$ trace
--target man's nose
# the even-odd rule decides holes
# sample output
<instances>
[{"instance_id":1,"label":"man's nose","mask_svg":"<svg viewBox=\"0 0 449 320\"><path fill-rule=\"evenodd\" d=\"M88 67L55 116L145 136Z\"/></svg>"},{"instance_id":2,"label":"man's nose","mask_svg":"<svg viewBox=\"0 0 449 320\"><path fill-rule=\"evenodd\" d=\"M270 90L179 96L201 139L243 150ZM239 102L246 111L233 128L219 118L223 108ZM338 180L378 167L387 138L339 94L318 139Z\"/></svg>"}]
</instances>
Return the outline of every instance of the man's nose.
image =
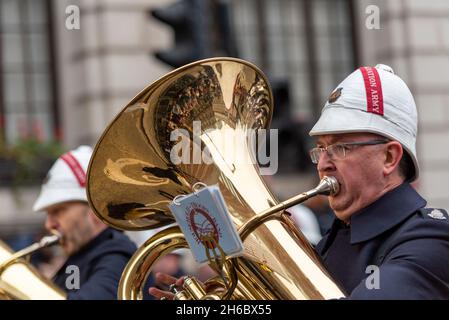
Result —
<instances>
[{"instance_id":1,"label":"man's nose","mask_svg":"<svg viewBox=\"0 0 449 320\"><path fill-rule=\"evenodd\" d=\"M317 170L320 172L327 172L335 170L335 166L333 162L326 151L324 152L322 152L319 158L317 166Z\"/></svg>"},{"instance_id":2,"label":"man's nose","mask_svg":"<svg viewBox=\"0 0 449 320\"><path fill-rule=\"evenodd\" d=\"M47 216L45 223L45 228L49 231L53 229L56 229L57 231L58 226L58 222L53 217L49 216Z\"/></svg>"}]
</instances>

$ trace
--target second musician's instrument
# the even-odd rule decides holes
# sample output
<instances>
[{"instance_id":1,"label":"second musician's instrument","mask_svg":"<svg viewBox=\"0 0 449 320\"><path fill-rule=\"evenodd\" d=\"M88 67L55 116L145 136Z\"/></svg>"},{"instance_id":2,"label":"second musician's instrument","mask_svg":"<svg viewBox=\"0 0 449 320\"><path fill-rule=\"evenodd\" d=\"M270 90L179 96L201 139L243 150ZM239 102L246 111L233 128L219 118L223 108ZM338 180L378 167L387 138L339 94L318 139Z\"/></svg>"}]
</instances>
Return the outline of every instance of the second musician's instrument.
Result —
<instances>
[{"instance_id":1,"label":"second musician's instrument","mask_svg":"<svg viewBox=\"0 0 449 320\"><path fill-rule=\"evenodd\" d=\"M49 280L42 276L26 259L33 253L47 247L58 244L60 240L60 234L55 234L43 237L40 241L29 246L19 251L14 253L12 249L0 240L0 300L58 300L65 299L66 295L63 291Z\"/></svg>"}]
</instances>

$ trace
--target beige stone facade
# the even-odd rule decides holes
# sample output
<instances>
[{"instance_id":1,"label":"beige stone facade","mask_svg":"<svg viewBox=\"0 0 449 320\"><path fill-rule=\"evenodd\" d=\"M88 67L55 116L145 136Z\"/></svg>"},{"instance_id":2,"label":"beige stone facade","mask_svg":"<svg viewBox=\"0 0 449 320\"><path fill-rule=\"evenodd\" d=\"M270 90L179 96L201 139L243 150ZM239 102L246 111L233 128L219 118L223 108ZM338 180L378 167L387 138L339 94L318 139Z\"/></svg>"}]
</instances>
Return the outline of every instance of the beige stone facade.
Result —
<instances>
[{"instance_id":1,"label":"beige stone facade","mask_svg":"<svg viewBox=\"0 0 449 320\"><path fill-rule=\"evenodd\" d=\"M167 5L171 0L134 0L130 1L108 0L52 0L56 48L56 66L59 98L65 144L70 148L82 143L94 144L107 125L124 105L134 97L139 91L170 70L151 55L152 51L171 46L172 34L168 28L154 19L149 19L148 9ZM432 206L449 208L449 195L446 183L449 179L449 1L439 0L402 0L384 1L361 0L354 2L357 39L360 65L389 64L409 85L414 94L419 111L419 126L418 155L421 167L421 176L416 185ZM35 189L26 190L21 196L21 202L16 202L14 193L7 189L0 189L2 208L0 221L12 224L21 221L33 221L40 222L42 218L31 214L31 206L37 193ZM302 191L312 183L310 176L300 177L279 178L276 186L280 194L286 195ZM80 30L69 30L64 26L68 15L65 11L68 5L77 5L80 9ZM373 4L378 6L380 15L380 29L370 29L366 28L366 8Z\"/></svg>"}]
</instances>

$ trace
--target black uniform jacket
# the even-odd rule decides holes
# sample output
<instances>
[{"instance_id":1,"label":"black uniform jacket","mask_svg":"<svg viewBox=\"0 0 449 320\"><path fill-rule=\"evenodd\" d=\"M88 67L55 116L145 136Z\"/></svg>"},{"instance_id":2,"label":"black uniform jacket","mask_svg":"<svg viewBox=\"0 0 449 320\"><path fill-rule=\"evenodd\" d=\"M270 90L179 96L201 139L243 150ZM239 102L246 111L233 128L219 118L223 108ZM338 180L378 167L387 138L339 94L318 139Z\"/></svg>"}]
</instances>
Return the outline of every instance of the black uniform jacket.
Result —
<instances>
[{"instance_id":1,"label":"black uniform jacket","mask_svg":"<svg viewBox=\"0 0 449 320\"><path fill-rule=\"evenodd\" d=\"M70 257L57 273L53 279L55 283L67 292L67 298L76 300L85 299L93 299L97 300L102 299L117 299L117 290L119 281L123 270L129 260L136 249L135 245L123 232L115 230L111 228L107 228L79 251ZM79 284L74 277L78 276L79 273Z\"/></svg>"},{"instance_id":2,"label":"black uniform jacket","mask_svg":"<svg viewBox=\"0 0 449 320\"><path fill-rule=\"evenodd\" d=\"M336 219L328 232L317 246L317 250L334 279L341 285L351 299L449 299L449 218L447 212L441 209L425 208L426 202L408 183L404 183L351 217L349 226Z\"/></svg>"}]
</instances>

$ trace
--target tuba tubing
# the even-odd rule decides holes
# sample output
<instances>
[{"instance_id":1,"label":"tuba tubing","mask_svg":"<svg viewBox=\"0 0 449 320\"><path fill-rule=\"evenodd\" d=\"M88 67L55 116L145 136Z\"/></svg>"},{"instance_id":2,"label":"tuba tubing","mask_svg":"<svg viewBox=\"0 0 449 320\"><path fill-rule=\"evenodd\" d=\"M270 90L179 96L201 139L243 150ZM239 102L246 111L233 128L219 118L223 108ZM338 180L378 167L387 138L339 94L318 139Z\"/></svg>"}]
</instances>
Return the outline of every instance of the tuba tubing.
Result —
<instances>
[{"instance_id":1,"label":"tuba tubing","mask_svg":"<svg viewBox=\"0 0 449 320\"><path fill-rule=\"evenodd\" d=\"M255 160L256 133L269 129L274 108L272 91L267 78L260 69L246 61L225 56L197 61L172 71L146 87L131 100L107 127L96 144L87 172L87 194L89 203L95 214L108 225L123 230L148 230L172 224L175 220L167 205L177 196L190 193L197 182L218 186L223 194L232 222L243 238L245 250L242 256L228 259L221 278L206 280L206 292L205 299L329 299L345 296L328 274L314 249L283 211L288 206L301 202L317 192L317 188L280 204L268 188L261 175L271 171L260 168ZM120 297L134 299L143 296L138 292L155 259L172 249L159 239L164 238L174 246L186 245L183 235L176 229L170 229L173 234L165 233L152 238L138 250L123 273ZM192 290L194 296L201 296L200 290ZM325 188L339 187L337 182Z\"/></svg>"},{"instance_id":2,"label":"tuba tubing","mask_svg":"<svg viewBox=\"0 0 449 320\"><path fill-rule=\"evenodd\" d=\"M282 202L274 206L255 216L248 221L240 227L239 232L240 237L243 241L247 238L250 233L260 225L269 220L277 217L275 214L283 211L293 206L301 203L317 195L329 195L333 196L339 193L340 189L339 183L335 177L324 176L318 185L314 188Z\"/></svg>"},{"instance_id":3,"label":"tuba tubing","mask_svg":"<svg viewBox=\"0 0 449 320\"><path fill-rule=\"evenodd\" d=\"M143 296L142 290L154 264L165 255L179 248L188 248L188 244L184 236L178 227L171 227L156 234L145 242L132 257L123 272L119 285L118 298L121 300L141 300ZM320 182L317 187L293 197L255 216L244 224L239 230L239 234L243 242L256 228L272 219L278 219L282 220L282 215L278 215L290 207L303 202L317 195L336 195L339 191L339 184L335 177L329 177L325 176ZM189 281L185 281L183 292L173 287L172 291L175 293L175 299L185 300L210 299L214 299L226 297L231 297L236 292L233 298L248 299L259 299L265 297L246 293L247 289L230 271L226 271L230 279L232 291L226 290L222 290L224 285L221 286L219 294L212 292L206 292L200 299L198 294L194 294L188 292L194 290L199 286L194 281L194 285L189 285ZM344 294L338 288L334 288L334 298L344 297ZM227 261L238 267L239 259L232 258ZM187 280L191 281L195 278L188 277ZM216 279L212 279L211 282L216 282Z\"/></svg>"},{"instance_id":4,"label":"tuba tubing","mask_svg":"<svg viewBox=\"0 0 449 320\"><path fill-rule=\"evenodd\" d=\"M142 290L154 264L162 257L177 249L184 248L188 248L188 244L183 234L178 227L171 227L159 232L149 239L136 251L127 264L122 274L119 285L118 292L118 300L142 300L143 295Z\"/></svg>"}]
</instances>

